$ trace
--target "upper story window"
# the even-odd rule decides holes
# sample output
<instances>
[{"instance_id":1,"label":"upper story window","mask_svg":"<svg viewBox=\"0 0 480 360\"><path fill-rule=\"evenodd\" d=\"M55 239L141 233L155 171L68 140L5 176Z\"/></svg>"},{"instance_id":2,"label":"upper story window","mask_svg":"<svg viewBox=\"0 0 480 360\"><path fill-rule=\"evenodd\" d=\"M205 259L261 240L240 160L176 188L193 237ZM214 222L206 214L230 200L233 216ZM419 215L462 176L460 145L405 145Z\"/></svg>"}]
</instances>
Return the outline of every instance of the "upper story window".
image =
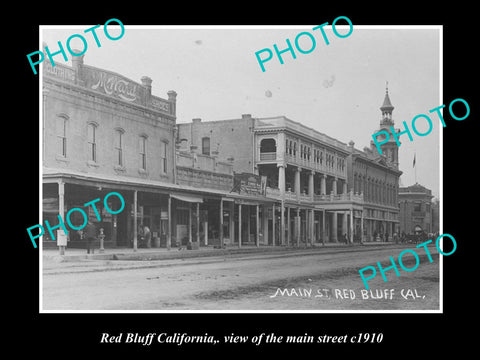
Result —
<instances>
[{"instance_id":1,"label":"upper story window","mask_svg":"<svg viewBox=\"0 0 480 360\"><path fill-rule=\"evenodd\" d=\"M124 165L123 150L123 146L124 138L123 140L124 134L124 130L122 129L115 129L115 131L114 138L115 136L114 142L116 162L116 165L123 167Z\"/></svg>"},{"instance_id":2,"label":"upper story window","mask_svg":"<svg viewBox=\"0 0 480 360\"><path fill-rule=\"evenodd\" d=\"M276 152L276 141L273 139L262 139L260 143L260 152L263 153L271 153Z\"/></svg>"},{"instance_id":3,"label":"upper story window","mask_svg":"<svg viewBox=\"0 0 480 360\"><path fill-rule=\"evenodd\" d=\"M67 157L67 123L68 117L63 115L61 115L57 117L56 127L57 143L57 154L63 157Z\"/></svg>"},{"instance_id":4,"label":"upper story window","mask_svg":"<svg viewBox=\"0 0 480 360\"><path fill-rule=\"evenodd\" d=\"M164 141L162 141L160 147L160 157L161 165L160 163L162 173L167 173L167 152L168 142Z\"/></svg>"},{"instance_id":5,"label":"upper story window","mask_svg":"<svg viewBox=\"0 0 480 360\"><path fill-rule=\"evenodd\" d=\"M415 204L414 202L414 211L417 212L421 212L421 209L422 207L420 202L416 202Z\"/></svg>"},{"instance_id":6,"label":"upper story window","mask_svg":"<svg viewBox=\"0 0 480 360\"><path fill-rule=\"evenodd\" d=\"M88 123L87 128L87 135L88 151L87 149L88 156L88 160L91 161L96 162L97 160L97 150L96 146L97 128L98 126L94 123Z\"/></svg>"},{"instance_id":7,"label":"upper story window","mask_svg":"<svg viewBox=\"0 0 480 360\"><path fill-rule=\"evenodd\" d=\"M202 140L202 154L205 155L210 155L210 138L208 137L203 137Z\"/></svg>"},{"instance_id":8,"label":"upper story window","mask_svg":"<svg viewBox=\"0 0 480 360\"><path fill-rule=\"evenodd\" d=\"M145 135L140 135L139 139L139 143L140 167L141 170L147 170L147 136Z\"/></svg>"}]
</instances>

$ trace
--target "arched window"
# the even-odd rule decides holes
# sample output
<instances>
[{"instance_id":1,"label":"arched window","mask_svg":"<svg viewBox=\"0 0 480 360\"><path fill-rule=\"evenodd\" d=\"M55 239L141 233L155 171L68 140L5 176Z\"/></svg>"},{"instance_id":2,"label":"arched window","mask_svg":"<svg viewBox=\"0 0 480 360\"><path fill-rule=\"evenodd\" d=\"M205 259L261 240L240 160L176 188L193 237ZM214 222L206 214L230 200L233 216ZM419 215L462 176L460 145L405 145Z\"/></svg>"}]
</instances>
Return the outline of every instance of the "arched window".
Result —
<instances>
[{"instance_id":1,"label":"arched window","mask_svg":"<svg viewBox=\"0 0 480 360\"><path fill-rule=\"evenodd\" d=\"M263 153L270 153L275 152L276 154L276 143L274 139L268 138L270 139L265 139L261 140L260 147L260 152Z\"/></svg>"}]
</instances>

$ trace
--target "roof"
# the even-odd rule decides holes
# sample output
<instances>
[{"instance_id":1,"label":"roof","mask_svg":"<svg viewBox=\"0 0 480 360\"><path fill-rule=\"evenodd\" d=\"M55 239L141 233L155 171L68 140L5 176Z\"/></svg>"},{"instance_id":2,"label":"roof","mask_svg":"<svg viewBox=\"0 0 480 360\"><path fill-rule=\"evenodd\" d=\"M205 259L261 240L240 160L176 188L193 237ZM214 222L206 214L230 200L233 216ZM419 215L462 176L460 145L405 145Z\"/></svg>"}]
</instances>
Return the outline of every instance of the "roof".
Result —
<instances>
[{"instance_id":1,"label":"roof","mask_svg":"<svg viewBox=\"0 0 480 360\"><path fill-rule=\"evenodd\" d=\"M380 108L382 110L393 110L394 108L394 107L391 103L391 101L389 97L388 90L386 90L386 92L383 104Z\"/></svg>"},{"instance_id":2,"label":"roof","mask_svg":"<svg viewBox=\"0 0 480 360\"><path fill-rule=\"evenodd\" d=\"M44 183L55 182L60 178L66 179L67 178L83 182L97 182L112 186L119 186L133 190L156 191L174 194L195 194L201 196L217 196L234 198L240 200L249 200L259 202L272 201L276 201L275 199L232 193L227 190L222 190L206 188L199 189L198 187L170 183L154 180L115 175L97 174L85 173L71 170L43 167L42 175Z\"/></svg>"}]
</instances>

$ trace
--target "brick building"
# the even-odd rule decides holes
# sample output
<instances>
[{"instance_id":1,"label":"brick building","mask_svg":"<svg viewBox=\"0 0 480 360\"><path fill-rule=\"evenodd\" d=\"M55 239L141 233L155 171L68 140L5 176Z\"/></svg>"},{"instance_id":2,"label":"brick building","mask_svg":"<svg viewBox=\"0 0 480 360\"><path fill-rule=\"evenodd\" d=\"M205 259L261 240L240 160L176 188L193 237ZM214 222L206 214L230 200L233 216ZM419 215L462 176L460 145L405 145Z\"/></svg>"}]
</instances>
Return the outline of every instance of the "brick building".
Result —
<instances>
[{"instance_id":1,"label":"brick building","mask_svg":"<svg viewBox=\"0 0 480 360\"><path fill-rule=\"evenodd\" d=\"M146 76L137 82L116 73L84 64L83 56L73 58L72 66L57 64L54 68L48 63L42 64L42 177L43 219L53 227L60 223L59 216L67 224L66 216L72 208L82 208L105 236L104 247L175 246L223 245L235 236L258 244L259 232L251 221L259 211L254 208L260 203L258 196L241 192L231 192L234 186L233 162L229 159L221 160L213 149L199 153L194 146L184 150L181 143L176 141L176 92L169 91L164 99L152 94L152 80ZM92 206L84 205L96 199L102 199L112 191L119 193L125 201L125 209L118 214L112 214L103 207L102 201L96 202L97 214ZM81 233L66 225L68 247L86 247ZM51 247L59 244L58 239L64 239L62 227L57 229L54 242L47 230L42 237L44 246ZM84 220L80 212L74 211L68 219L74 227L80 227ZM140 244L143 226L148 226L152 235L152 243ZM115 209L121 205L117 197L109 197L109 209ZM235 219L239 217L244 225L235 233ZM252 230L252 237L247 239L244 232Z\"/></svg>"},{"instance_id":2,"label":"brick building","mask_svg":"<svg viewBox=\"0 0 480 360\"><path fill-rule=\"evenodd\" d=\"M432 202L433 196L431 190L418 183L415 184L407 187L400 187L398 197L398 201L400 209L400 229L401 233L410 234L418 234L422 232L430 233L439 232L438 223L439 225L438 216L438 202Z\"/></svg>"},{"instance_id":3,"label":"brick building","mask_svg":"<svg viewBox=\"0 0 480 360\"><path fill-rule=\"evenodd\" d=\"M84 204L97 198L103 199L105 195L112 191L119 192L126 201L125 210L117 215L110 214L100 205L100 222L92 207L88 207L88 217L97 223L97 229L103 229L106 246L130 246L137 235L140 224L148 225L156 237L167 233L167 214L169 210L169 192L174 190L175 149L174 144L176 93L170 90L166 99L152 95L151 78L142 77L140 84L115 73L83 64L83 56L73 57L72 67L58 64L54 68L47 62L42 66L43 76L43 135L42 159L43 163L43 218L53 224L58 224L58 214L64 219L70 208L85 208ZM84 241L78 231L68 231L68 247L84 247ZM83 220L80 213L74 212L71 218L72 225L79 226ZM54 245L48 233L42 237L45 246Z\"/></svg>"}]
</instances>

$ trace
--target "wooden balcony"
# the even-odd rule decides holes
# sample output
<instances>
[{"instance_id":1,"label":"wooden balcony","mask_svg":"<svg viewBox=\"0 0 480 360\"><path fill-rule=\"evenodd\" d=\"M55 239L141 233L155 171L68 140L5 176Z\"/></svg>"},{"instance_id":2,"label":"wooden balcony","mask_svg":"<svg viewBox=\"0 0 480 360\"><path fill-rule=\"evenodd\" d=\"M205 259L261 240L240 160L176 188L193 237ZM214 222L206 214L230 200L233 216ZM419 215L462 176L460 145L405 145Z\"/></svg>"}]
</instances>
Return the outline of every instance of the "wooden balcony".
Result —
<instances>
[{"instance_id":1,"label":"wooden balcony","mask_svg":"<svg viewBox=\"0 0 480 360\"><path fill-rule=\"evenodd\" d=\"M364 200L363 194L350 192L345 194L339 194L319 195L315 194L313 197L313 202L316 203L328 202L343 201L359 202L363 202ZM284 200L298 201L305 202L311 202L311 196L307 194L300 194L297 199L297 194L290 191L285 192ZM281 191L277 188L273 188L267 187L266 196L272 198L279 200L282 200Z\"/></svg>"}]
</instances>

